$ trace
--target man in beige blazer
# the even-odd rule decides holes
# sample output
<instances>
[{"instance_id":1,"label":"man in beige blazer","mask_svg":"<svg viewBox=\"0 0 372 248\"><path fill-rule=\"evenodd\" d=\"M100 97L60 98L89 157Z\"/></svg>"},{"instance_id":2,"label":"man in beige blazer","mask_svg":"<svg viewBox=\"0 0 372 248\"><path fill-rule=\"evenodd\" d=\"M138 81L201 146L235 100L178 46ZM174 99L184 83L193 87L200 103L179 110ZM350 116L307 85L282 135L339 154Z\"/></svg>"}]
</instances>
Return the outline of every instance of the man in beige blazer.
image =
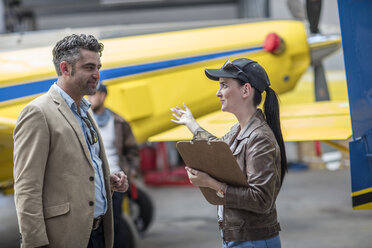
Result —
<instances>
[{"instance_id":1,"label":"man in beige blazer","mask_svg":"<svg viewBox=\"0 0 372 248\"><path fill-rule=\"evenodd\" d=\"M14 133L14 159L15 201L21 237L21 247L39 247L43 246L60 248L91 247L100 247L111 248L113 244L113 223L112 214L111 191L125 192L129 186L126 175L122 172L110 175L102 141L88 101L83 96L95 94L97 84L99 80L100 58L104 46L92 36L82 35L71 35L58 42L53 50L53 60L58 76L57 82L53 84L48 92L29 103L22 111L18 118Z\"/></svg>"}]
</instances>

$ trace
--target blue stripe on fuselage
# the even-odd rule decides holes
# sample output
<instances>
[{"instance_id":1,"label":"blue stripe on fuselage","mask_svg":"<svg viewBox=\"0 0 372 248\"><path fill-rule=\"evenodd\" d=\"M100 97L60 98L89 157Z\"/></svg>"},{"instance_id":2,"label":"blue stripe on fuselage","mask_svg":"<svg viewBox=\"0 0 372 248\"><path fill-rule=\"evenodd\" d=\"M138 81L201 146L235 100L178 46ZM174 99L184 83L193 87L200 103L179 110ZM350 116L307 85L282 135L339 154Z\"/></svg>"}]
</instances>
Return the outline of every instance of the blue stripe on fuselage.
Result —
<instances>
[{"instance_id":1,"label":"blue stripe on fuselage","mask_svg":"<svg viewBox=\"0 0 372 248\"><path fill-rule=\"evenodd\" d=\"M262 50L262 46L256 47L229 51L197 56L175 59L162 61L122 67L106 69L100 72L100 76L101 80L106 80L153 71L163 69L204 61L241 53L257 51ZM32 82L13 85L0 88L0 102L2 102L15 99L34 95L46 92L50 87L57 79L53 78L51 79L41 80Z\"/></svg>"}]
</instances>

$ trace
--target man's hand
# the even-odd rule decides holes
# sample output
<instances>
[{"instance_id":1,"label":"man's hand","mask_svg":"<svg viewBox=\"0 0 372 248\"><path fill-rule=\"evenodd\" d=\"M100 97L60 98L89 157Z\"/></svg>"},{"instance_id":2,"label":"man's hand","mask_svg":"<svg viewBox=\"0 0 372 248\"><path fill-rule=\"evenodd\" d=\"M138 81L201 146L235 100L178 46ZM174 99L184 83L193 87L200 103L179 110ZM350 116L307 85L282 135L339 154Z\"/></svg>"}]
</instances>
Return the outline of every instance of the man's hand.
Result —
<instances>
[{"instance_id":1,"label":"man's hand","mask_svg":"<svg viewBox=\"0 0 372 248\"><path fill-rule=\"evenodd\" d=\"M110 174L110 180L111 190L114 191L121 192L125 192L127 191L129 186L127 177L124 172L120 171L112 174Z\"/></svg>"}]
</instances>

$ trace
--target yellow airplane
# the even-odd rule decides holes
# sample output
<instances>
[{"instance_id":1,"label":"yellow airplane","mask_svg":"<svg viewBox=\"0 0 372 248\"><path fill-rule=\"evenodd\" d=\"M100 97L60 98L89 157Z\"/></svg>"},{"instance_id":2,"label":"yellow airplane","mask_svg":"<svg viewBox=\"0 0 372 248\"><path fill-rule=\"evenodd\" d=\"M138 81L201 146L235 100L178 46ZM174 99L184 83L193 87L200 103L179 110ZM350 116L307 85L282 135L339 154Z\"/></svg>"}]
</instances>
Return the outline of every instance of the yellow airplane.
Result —
<instances>
[{"instance_id":1,"label":"yellow airplane","mask_svg":"<svg viewBox=\"0 0 372 248\"><path fill-rule=\"evenodd\" d=\"M221 108L215 94L219 85L208 80L204 74L204 68L219 68L227 58L234 59L240 57L246 57L259 62L267 71L273 88L280 94L292 91L300 79L316 56L321 57L340 48L340 36L323 36L308 38L304 24L299 21L284 20L282 21L268 21L221 26L143 35L102 40L105 47L102 58L101 80L108 86L109 94L107 100L108 107L125 117L131 124L135 135L139 142L150 140L172 140L183 139L186 132L179 136L163 132L173 128L169 109L184 102L192 109L195 117L202 117ZM53 46L0 53L0 189L12 185L13 158L12 160L13 144L12 134L19 112L30 100L47 91L56 79L51 52ZM283 105L282 112L285 140L328 140L345 139L351 136L351 132L348 106L345 102L325 102L292 107L286 111ZM233 120L230 116L218 112L211 115L210 129L220 135L227 130ZM317 117L313 122L308 121L310 117Z\"/></svg>"}]
</instances>

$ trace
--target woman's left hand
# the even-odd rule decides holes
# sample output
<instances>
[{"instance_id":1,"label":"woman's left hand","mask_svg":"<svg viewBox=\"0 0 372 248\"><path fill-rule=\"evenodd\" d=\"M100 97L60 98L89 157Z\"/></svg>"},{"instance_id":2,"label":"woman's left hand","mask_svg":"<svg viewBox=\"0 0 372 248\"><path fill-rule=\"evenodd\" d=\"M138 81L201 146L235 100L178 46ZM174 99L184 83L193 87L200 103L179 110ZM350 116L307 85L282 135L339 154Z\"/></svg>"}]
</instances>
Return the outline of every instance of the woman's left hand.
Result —
<instances>
[{"instance_id":1,"label":"woman's left hand","mask_svg":"<svg viewBox=\"0 0 372 248\"><path fill-rule=\"evenodd\" d=\"M210 187L210 184L211 178L208 174L203 172L186 166L185 168L187 172L190 181L194 186L203 187Z\"/></svg>"}]
</instances>

